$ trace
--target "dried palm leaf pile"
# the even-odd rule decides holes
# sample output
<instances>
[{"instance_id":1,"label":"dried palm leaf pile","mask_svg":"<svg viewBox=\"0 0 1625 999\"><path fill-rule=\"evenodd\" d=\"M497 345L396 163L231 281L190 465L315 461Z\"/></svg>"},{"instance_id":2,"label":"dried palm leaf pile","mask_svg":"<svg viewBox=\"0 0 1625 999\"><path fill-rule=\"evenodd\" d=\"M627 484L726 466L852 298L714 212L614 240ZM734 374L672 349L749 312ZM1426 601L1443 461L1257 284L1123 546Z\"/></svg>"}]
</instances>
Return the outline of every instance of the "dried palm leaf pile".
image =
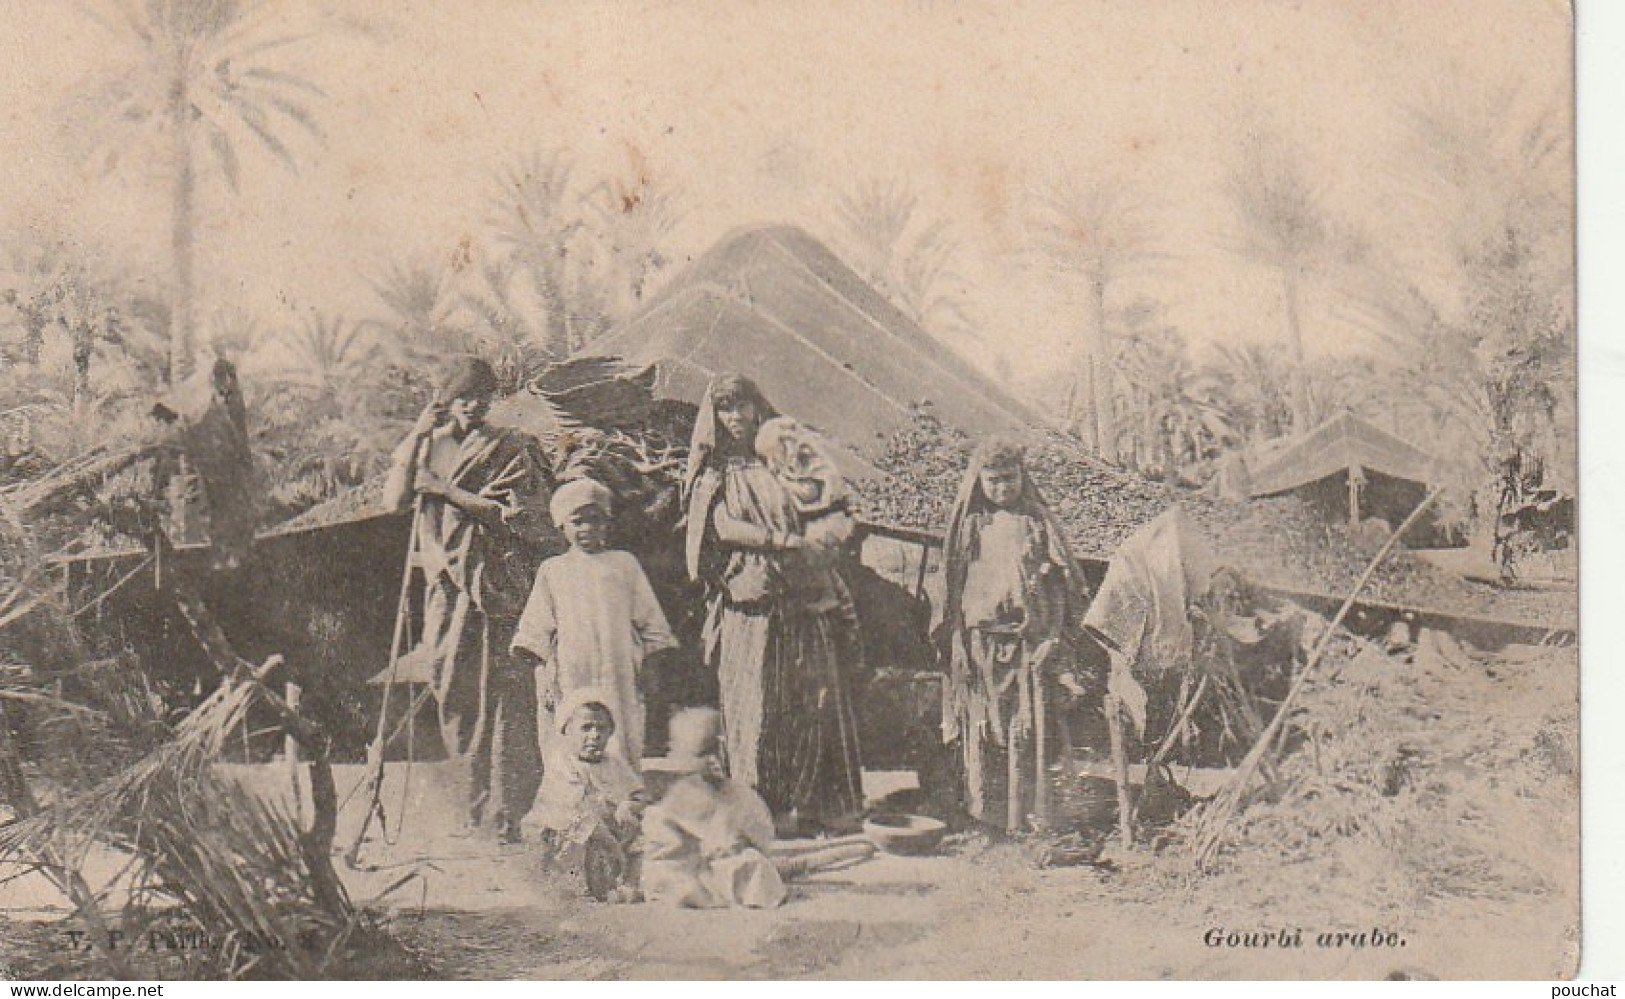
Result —
<instances>
[{"instance_id":1,"label":"dried palm leaf pile","mask_svg":"<svg viewBox=\"0 0 1625 999\"><path fill-rule=\"evenodd\" d=\"M132 958L160 961L166 956L188 966L180 970L205 977L313 978L351 963L358 948L377 946L373 932L342 890L324 858L313 856L311 838L284 804L251 794L216 771L213 765L240 730L262 689L254 679L229 679L176 727L172 738L132 765L87 790L67 793L31 816L0 827L0 859L35 866L61 885L74 880L95 854L121 856L125 872L93 901L71 890L80 917L89 923L87 940L115 929L122 940L140 942L130 949ZM102 956L118 962L117 950Z\"/></svg>"},{"instance_id":2,"label":"dried palm leaf pile","mask_svg":"<svg viewBox=\"0 0 1625 999\"><path fill-rule=\"evenodd\" d=\"M1527 892L1546 894L1563 890L1572 874L1578 771L1576 674L1573 648L1512 646L1496 654L1466 649L1441 632L1424 631L1416 643L1387 649L1344 634L1333 643L1324 668L1308 680L1286 723L1276 777L1258 782L1239 801L1214 867L1241 872L1340 858L1411 901L1447 895L1492 899ZM1215 818L1211 804L1186 816L1183 831L1197 844Z\"/></svg>"}]
</instances>

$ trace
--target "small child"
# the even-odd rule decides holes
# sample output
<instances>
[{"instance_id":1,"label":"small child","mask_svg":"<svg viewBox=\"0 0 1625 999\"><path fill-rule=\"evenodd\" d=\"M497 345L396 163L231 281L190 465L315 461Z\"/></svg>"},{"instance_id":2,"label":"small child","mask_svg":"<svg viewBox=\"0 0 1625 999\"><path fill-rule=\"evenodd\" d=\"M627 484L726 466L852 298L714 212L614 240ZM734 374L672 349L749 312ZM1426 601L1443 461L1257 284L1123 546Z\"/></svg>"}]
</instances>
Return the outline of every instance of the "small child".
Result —
<instances>
[{"instance_id":1,"label":"small child","mask_svg":"<svg viewBox=\"0 0 1625 999\"><path fill-rule=\"evenodd\" d=\"M555 713L558 736L546 761L542 784L535 808L526 819L526 825L539 827L540 838L552 848L554 862L582 870L589 893L600 900L629 900L635 893L639 829L647 798L640 775L623 761L606 752L617 725L604 693L592 688L579 688L562 702Z\"/></svg>"},{"instance_id":2,"label":"small child","mask_svg":"<svg viewBox=\"0 0 1625 999\"><path fill-rule=\"evenodd\" d=\"M803 534L811 548L822 551L838 548L850 538L855 525L848 508L850 491L818 435L788 417L774 417L763 424L754 441L755 452L786 488L802 518Z\"/></svg>"},{"instance_id":3,"label":"small child","mask_svg":"<svg viewBox=\"0 0 1625 999\"><path fill-rule=\"evenodd\" d=\"M768 854L774 839L773 818L767 805L751 787L727 776L721 756L720 715L715 709L695 708L680 712L671 721L671 757L686 775L673 783L659 803L649 807L643 816L644 858L642 877L644 895L650 900L682 908L772 908L784 903L788 890Z\"/></svg>"},{"instance_id":4,"label":"small child","mask_svg":"<svg viewBox=\"0 0 1625 999\"><path fill-rule=\"evenodd\" d=\"M543 716L539 729L552 735L557 729L548 717L556 705L585 687L600 691L601 701L617 722L607 751L636 772L641 761L645 714L637 682L644 662L652 654L678 646L647 579L634 555L607 547L611 497L607 488L590 479L577 479L558 488L549 506L552 517L571 545L569 551L542 563L513 638L512 649L539 659L538 690Z\"/></svg>"}]
</instances>

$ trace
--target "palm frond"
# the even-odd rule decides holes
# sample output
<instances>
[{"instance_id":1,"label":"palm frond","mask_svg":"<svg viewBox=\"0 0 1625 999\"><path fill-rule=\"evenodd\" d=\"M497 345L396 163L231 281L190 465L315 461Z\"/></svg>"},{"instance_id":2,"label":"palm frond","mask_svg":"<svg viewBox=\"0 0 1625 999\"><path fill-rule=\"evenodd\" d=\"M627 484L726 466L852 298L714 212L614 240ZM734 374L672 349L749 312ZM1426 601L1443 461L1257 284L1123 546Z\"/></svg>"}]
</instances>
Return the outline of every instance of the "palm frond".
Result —
<instances>
[{"instance_id":1,"label":"palm frond","mask_svg":"<svg viewBox=\"0 0 1625 999\"><path fill-rule=\"evenodd\" d=\"M283 117L299 126L317 140L325 140L325 134L313 115L309 110L286 98L275 94L266 94L261 97L265 104L280 113Z\"/></svg>"},{"instance_id":2,"label":"palm frond","mask_svg":"<svg viewBox=\"0 0 1625 999\"><path fill-rule=\"evenodd\" d=\"M296 90L313 97L327 97L325 90L313 82L296 74L256 66L239 72L240 79Z\"/></svg>"},{"instance_id":3,"label":"palm frond","mask_svg":"<svg viewBox=\"0 0 1625 999\"><path fill-rule=\"evenodd\" d=\"M237 95L229 105L243 123L269 152L290 169L297 169L297 163L288 147L275 133L264 112L257 104L241 95Z\"/></svg>"},{"instance_id":4,"label":"palm frond","mask_svg":"<svg viewBox=\"0 0 1625 999\"><path fill-rule=\"evenodd\" d=\"M222 129L211 124L209 131L209 142L230 189L235 192L240 188L240 166L236 151L228 134Z\"/></svg>"}]
</instances>

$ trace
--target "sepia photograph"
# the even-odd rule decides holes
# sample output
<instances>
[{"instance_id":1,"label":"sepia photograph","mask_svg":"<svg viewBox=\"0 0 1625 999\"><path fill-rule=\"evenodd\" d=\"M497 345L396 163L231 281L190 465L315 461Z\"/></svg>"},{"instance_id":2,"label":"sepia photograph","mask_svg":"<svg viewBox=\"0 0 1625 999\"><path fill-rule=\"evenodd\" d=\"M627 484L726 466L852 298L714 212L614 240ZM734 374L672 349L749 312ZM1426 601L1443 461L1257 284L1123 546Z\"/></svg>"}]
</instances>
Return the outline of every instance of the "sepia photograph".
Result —
<instances>
[{"instance_id":1,"label":"sepia photograph","mask_svg":"<svg viewBox=\"0 0 1625 999\"><path fill-rule=\"evenodd\" d=\"M1578 973L1581 929L1574 11L1562 0L841 0L810 6L775 0L13 0L4 7L0 197L0 979L28 981L422 980L1563 979Z\"/></svg>"}]
</instances>

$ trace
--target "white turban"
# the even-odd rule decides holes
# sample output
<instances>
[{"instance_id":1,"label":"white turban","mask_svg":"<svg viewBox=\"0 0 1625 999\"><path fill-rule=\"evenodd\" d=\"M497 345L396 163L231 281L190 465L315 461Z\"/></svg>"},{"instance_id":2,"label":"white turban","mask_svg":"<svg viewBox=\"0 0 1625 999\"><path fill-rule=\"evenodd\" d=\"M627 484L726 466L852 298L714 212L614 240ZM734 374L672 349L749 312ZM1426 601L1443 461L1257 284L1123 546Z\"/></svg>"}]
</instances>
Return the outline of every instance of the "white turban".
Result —
<instances>
[{"instance_id":1,"label":"white turban","mask_svg":"<svg viewBox=\"0 0 1625 999\"><path fill-rule=\"evenodd\" d=\"M554 524L562 529L572 514L586 507L597 506L607 514L612 510L613 495L605 486L589 478L578 478L559 486L551 498L549 509Z\"/></svg>"}]
</instances>

